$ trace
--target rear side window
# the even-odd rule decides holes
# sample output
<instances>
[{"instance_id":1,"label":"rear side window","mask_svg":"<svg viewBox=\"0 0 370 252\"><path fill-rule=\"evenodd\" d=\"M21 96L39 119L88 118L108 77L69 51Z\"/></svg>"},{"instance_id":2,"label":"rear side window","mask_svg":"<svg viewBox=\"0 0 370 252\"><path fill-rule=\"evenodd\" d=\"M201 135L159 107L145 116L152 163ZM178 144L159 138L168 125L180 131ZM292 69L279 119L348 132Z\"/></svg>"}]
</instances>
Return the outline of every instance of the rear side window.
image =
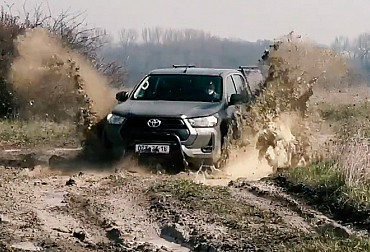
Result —
<instances>
[{"instance_id":1,"label":"rear side window","mask_svg":"<svg viewBox=\"0 0 370 252\"><path fill-rule=\"evenodd\" d=\"M240 75L236 75L236 74L231 77L233 78L237 93L240 94L246 95L247 94L246 89L245 82L244 78Z\"/></svg>"},{"instance_id":2,"label":"rear side window","mask_svg":"<svg viewBox=\"0 0 370 252\"><path fill-rule=\"evenodd\" d=\"M230 98L232 94L236 94L237 93L235 88L234 83L231 77L232 76L228 76L226 79L225 94L225 96L227 100L227 102L230 102Z\"/></svg>"}]
</instances>

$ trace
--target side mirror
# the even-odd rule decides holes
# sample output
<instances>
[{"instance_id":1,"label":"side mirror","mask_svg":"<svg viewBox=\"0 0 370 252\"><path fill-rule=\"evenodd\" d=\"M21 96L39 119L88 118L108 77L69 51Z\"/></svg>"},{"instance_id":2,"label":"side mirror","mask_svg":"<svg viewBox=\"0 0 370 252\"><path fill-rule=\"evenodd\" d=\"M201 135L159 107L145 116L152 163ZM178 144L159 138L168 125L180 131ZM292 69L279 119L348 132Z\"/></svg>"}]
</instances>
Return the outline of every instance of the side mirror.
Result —
<instances>
[{"instance_id":1,"label":"side mirror","mask_svg":"<svg viewBox=\"0 0 370 252\"><path fill-rule=\"evenodd\" d=\"M235 105L243 103L246 101L246 96L241 94L232 94L230 98L229 106L230 105Z\"/></svg>"},{"instance_id":2,"label":"side mirror","mask_svg":"<svg viewBox=\"0 0 370 252\"><path fill-rule=\"evenodd\" d=\"M128 92L124 91L119 91L121 92L116 93L116 100L120 102L123 102L127 100L128 98Z\"/></svg>"}]
</instances>

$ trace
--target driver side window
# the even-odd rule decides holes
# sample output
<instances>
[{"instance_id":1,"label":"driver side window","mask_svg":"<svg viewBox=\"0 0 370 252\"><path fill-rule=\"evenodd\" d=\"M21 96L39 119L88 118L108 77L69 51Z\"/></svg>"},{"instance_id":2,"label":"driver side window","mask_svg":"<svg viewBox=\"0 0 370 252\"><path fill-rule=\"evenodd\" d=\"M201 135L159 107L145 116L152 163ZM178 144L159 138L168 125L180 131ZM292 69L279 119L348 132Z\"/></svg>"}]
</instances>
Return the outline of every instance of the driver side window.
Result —
<instances>
[{"instance_id":1,"label":"driver side window","mask_svg":"<svg viewBox=\"0 0 370 252\"><path fill-rule=\"evenodd\" d=\"M237 93L236 90L234 83L231 77L232 76L228 76L226 79L225 93L226 101L229 102L230 102L230 98L232 94L236 94Z\"/></svg>"}]
</instances>

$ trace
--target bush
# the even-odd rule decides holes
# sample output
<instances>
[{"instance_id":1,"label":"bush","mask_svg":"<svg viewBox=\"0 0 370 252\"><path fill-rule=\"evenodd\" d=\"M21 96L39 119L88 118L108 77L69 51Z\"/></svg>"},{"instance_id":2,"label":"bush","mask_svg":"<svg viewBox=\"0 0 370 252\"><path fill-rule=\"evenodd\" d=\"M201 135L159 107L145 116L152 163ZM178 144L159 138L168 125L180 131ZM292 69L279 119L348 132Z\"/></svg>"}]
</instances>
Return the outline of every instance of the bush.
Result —
<instances>
[{"instance_id":1,"label":"bush","mask_svg":"<svg viewBox=\"0 0 370 252\"><path fill-rule=\"evenodd\" d=\"M79 13L75 14L69 14L64 12L58 16L54 17L48 16L41 12L41 8L36 8L33 13L24 13L26 17L24 20L7 13L2 9L0 19L0 77L0 117L4 118L13 117L17 117L17 106L19 106L17 94L13 89L12 83L9 79L10 72L10 68L14 58L18 56L17 50L14 44L14 42L19 35L25 33L28 29L42 28L48 31L61 41L63 45L75 51L89 60L91 64L96 69L107 76L111 85L119 86L123 86L123 81L126 74L122 67L114 62L105 63L98 55L98 51L106 40L106 33L97 29L92 29L85 27L79 18Z\"/></svg>"},{"instance_id":2,"label":"bush","mask_svg":"<svg viewBox=\"0 0 370 252\"><path fill-rule=\"evenodd\" d=\"M0 53L1 51L0 58L0 117L7 117L15 115L15 108L14 93L11 86L7 82L8 73L15 54L15 51L13 42L16 37L22 32L23 27L18 24L17 18L11 16L5 13L2 9L0 19Z\"/></svg>"}]
</instances>

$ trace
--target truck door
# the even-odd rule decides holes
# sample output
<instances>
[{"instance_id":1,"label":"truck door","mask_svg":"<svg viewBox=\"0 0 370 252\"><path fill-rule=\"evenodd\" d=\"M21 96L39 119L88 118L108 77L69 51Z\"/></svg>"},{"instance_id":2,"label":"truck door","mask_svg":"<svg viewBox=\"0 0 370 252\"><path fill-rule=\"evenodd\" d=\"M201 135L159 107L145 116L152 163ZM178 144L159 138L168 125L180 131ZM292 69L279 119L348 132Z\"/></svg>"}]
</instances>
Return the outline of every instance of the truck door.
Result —
<instances>
[{"instance_id":1,"label":"truck door","mask_svg":"<svg viewBox=\"0 0 370 252\"><path fill-rule=\"evenodd\" d=\"M230 74L228 77L227 75L225 86L225 96L227 104L229 104L230 100L232 94L237 94L237 91L233 80ZM235 106L233 105L227 105L226 112L226 116L228 120L232 119L235 111Z\"/></svg>"},{"instance_id":2,"label":"truck door","mask_svg":"<svg viewBox=\"0 0 370 252\"><path fill-rule=\"evenodd\" d=\"M241 117L245 108L245 105L240 105L234 106L233 114L232 118L233 134L234 139L241 138L242 134L242 117ZM233 74L232 77L236 92L238 94L245 96L245 101L248 105L250 102L250 97L248 92L246 80L244 78L241 74Z\"/></svg>"},{"instance_id":3,"label":"truck door","mask_svg":"<svg viewBox=\"0 0 370 252\"><path fill-rule=\"evenodd\" d=\"M233 74L232 77L236 90L237 94L240 94L245 96L247 100L248 102L249 100L249 95L247 89L246 82L243 76L238 74Z\"/></svg>"}]
</instances>

